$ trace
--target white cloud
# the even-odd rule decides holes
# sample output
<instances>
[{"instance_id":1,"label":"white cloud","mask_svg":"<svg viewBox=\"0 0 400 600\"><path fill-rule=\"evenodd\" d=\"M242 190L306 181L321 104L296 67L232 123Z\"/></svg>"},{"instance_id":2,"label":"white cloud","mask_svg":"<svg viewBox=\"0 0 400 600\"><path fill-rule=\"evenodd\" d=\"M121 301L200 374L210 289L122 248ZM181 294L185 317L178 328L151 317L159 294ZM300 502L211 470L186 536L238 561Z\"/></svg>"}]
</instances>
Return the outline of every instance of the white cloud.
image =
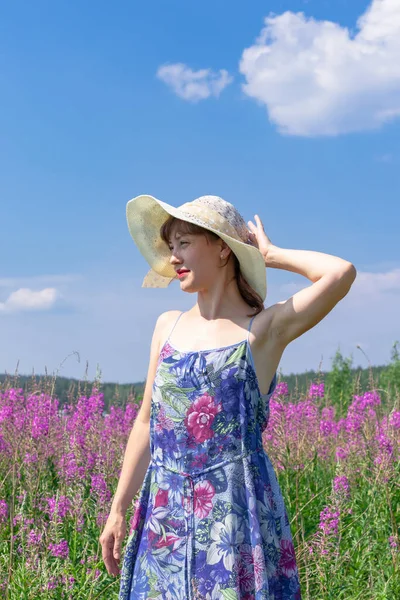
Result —
<instances>
[{"instance_id":1,"label":"white cloud","mask_svg":"<svg viewBox=\"0 0 400 600\"><path fill-rule=\"evenodd\" d=\"M218 97L224 88L233 81L233 77L230 76L226 70L222 69L217 74L210 69L202 69L195 72L183 63L176 63L169 65L164 65L157 70L157 77L163 81L180 97L186 100L195 102L201 100L214 96Z\"/></svg>"},{"instance_id":2,"label":"white cloud","mask_svg":"<svg viewBox=\"0 0 400 600\"><path fill-rule=\"evenodd\" d=\"M373 130L400 116L400 0L373 0L366 12L358 19L356 34L336 23L328 21L318 21L301 13L286 12L280 15L270 14L265 20L265 25L254 45L244 50L240 62L239 69L247 81L241 87L246 94L266 106L271 121L276 124L281 133L302 136L334 135L365 130Z\"/></svg>"},{"instance_id":3,"label":"white cloud","mask_svg":"<svg viewBox=\"0 0 400 600\"><path fill-rule=\"evenodd\" d=\"M378 299L387 292L400 292L400 269L392 269L394 270L384 273L376 273L362 272L358 273L354 285L356 290L360 290L360 300L362 296L368 295L369 299Z\"/></svg>"},{"instance_id":4,"label":"white cloud","mask_svg":"<svg viewBox=\"0 0 400 600\"><path fill-rule=\"evenodd\" d=\"M5 302L0 302L0 313L18 312L32 310L48 310L53 306L59 296L59 292L54 288L48 288L38 291L31 290L30 288L21 288L16 291L11 293Z\"/></svg>"}]
</instances>

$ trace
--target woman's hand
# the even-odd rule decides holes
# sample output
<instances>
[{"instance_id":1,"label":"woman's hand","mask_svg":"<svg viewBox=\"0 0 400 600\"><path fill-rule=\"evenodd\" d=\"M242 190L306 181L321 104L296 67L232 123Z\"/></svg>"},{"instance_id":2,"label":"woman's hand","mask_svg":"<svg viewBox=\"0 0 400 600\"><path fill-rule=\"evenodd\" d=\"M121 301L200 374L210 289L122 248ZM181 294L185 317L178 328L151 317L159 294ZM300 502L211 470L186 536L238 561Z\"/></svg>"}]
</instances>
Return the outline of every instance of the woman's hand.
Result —
<instances>
[{"instance_id":1,"label":"woman's hand","mask_svg":"<svg viewBox=\"0 0 400 600\"><path fill-rule=\"evenodd\" d=\"M267 260L268 253L273 245L271 241L266 234L262 223L258 215L256 213L255 218L257 225L253 225L252 221L248 221L248 226L251 233L250 238L253 243L259 250L263 256L265 261Z\"/></svg>"},{"instance_id":2,"label":"woman's hand","mask_svg":"<svg viewBox=\"0 0 400 600\"><path fill-rule=\"evenodd\" d=\"M125 515L118 512L111 512L108 518L103 531L99 539L102 547L102 557L109 574L115 576L119 575L119 565L122 541L125 536L127 527L126 522Z\"/></svg>"}]
</instances>

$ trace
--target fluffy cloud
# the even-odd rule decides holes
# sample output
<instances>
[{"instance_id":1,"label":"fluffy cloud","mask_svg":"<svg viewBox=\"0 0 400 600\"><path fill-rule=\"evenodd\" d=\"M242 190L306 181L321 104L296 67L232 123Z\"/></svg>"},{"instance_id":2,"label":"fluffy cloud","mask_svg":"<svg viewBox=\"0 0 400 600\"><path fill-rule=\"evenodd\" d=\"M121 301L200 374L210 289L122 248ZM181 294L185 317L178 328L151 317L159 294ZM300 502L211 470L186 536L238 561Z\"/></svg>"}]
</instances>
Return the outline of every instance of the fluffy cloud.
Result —
<instances>
[{"instance_id":1,"label":"fluffy cloud","mask_svg":"<svg viewBox=\"0 0 400 600\"><path fill-rule=\"evenodd\" d=\"M177 64L165 65L159 68L157 72L157 77L168 85L177 95L185 100L196 102L212 96L218 97L224 88L234 80L226 70L222 69L217 73L212 72L211 69L202 69L195 72L183 63L175 63Z\"/></svg>"},{"instance_id":2,"label":"fluffy cloud","mask_svg":"<svg viewBox=\"0 0 400 600\"><path fill-rule=\"evenodd\" d=\"M5 302L0 302L0 313L25 311L30 310L48 310L54 305L59 295L56 289L52 288L48 288L38 291L34 291L29 288L21 288L16 291L11 293Z\"/></svg>"},{"instance_id":3,"label":"fluffy cloud","mask_svg":"<svg viewBox=\"0 0 400 600\"><path fill-rule=\"evenodd\" d=\"M266 107L271 121L276 124L281 133L300 136L336 135L344 133L366 130L373 130L400 116L400 0L373 0L366 12L357 20L356 34L335 23L308 18L302 13L286 12L278 16L270 15L265 20L265 25L254 45L244 50L238 67L247 81L241 86L245 93Z\"/></svg>"}]
</instances>

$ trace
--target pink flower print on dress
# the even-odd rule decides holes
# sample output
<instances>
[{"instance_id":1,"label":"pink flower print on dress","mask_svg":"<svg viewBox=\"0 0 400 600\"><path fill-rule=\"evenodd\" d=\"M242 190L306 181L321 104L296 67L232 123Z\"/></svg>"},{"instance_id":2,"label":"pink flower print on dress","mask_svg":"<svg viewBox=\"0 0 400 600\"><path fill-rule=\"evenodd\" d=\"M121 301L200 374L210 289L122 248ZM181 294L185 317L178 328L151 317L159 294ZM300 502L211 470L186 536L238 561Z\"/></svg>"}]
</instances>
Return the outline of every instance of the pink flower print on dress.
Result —
<instances>
[{"instance_id":1,"label":"pink flower print on dress","mask_svg":"<svg viewBox=\"0 0 400 600\"><path fill-rule=\"evenodd\" d=\"M208 516L213 507L212 500L215 495L215 489L212 484L207 479L196 484L194 488L194 512L197 517L201 519Z\"/></svg>"},{"instance_id":2,"label":"pink flower print on dress","mask_svg":"<svg viewBox=\"0 0 400 600\"><path fill-rule=\"evenodd\" d=\"M130 533L135 530L136 530L139 524L142 511L142 509L140 505L139 504L139 500L137 500L135 504L135 509L134 514L132 518L131 525Z\"/></svg>"},{"instance_id":3,"label":"pink flower print on dress","mask_svg":"<svg viewBox=\"0 0 400 600\"><path fill-rule=\"evenodd\" d=\"M261 590L263 585L263 576L265 568L265 564L263 551L261 545L257 544L253 550L253 562L255 577L255 588L256 592Z\"/></svg>"},{"instance_id":4,"label":"pink flower print on dress","mask_svg":"<svg viewBox=\"0 0 400 600\"><path fill-rule=\"evenodd\" d=\"M204 454L196 454L190 464L191 468L200 468L205 464L206 464L208 460L208 456L205 452Z\"/></svg>"},{"instance_id":5,"label":"pink flower print on dress","mask_svg":"<svg viewBox=\"0 0 400 600\"><path fill-rule=\"evenodd\" d=\"M240 553L240 559L238 571L239 585L241 592L251 592L255 587L253 562L253 556L250 544L242 544L239 549ZM255 595L249 594L242 596L246 598L254 597Z\"/></svg>"},{"instance_id":6,"label":"pink flower print on dress","mask_svg":"<svg viewBox=\"0 0 400 600\"><path fill-rule=\"evenodd\" d=\"M167 430L169 431L174 429L174 423L166 414L165 408L166 407L162 406L160 408L158 417L157 422L155 426L155 431L159 433L163 431L163 430Z\"/></svg>"},{"instance_id":7,"label":"pink flower print on dress","mask_svg":"<svg viewBox=\"0 0 400 600\"><path fill-rule=\"evenodd\" d=\"M157 367L158 366L163 362L163 361L174 353L174 349L167 341L164 345L162 349L159 354Z\"/></svg>"},{"instance_id":8,"label":"pink flower print on dress","mask_svg":"<svg viewBox=\"0 0 400 600\"><path fill-rule=\"evenodd\" d=\"M197 443L201 443L208 439L211 439L214 435L211 426L217 413L221 411L221 405L214 405L214 398L206 393L193 402L192 406L188 410L185 419L185 425L190 435L194 437Z\"/></svg>"},{"instance_id":9,"label":"pink flower print on dress","mask_svg":"<svg viewBox=\"0 0 400 600\"><path fill-rule=\"evenodd\" d=\"M279 564L282 573L288 577L293 577L296 572L296 565L295 552L293 544L290 540L283 539L280 544L281 554Z\"/></svg>"},{"instance_id":10,"label":"pink flower print on dress","mask_svg":"<svg viewBox=\"0 0 400 600\"><path fill-rule=\"evenodd\" d=\"M155 548L159 548L171 546L175 549L177 542L178 542L182 541L180 537L172 533L167 533L164 540L164 537L160 537L159 541L154 545Z\"/></svg>"},{"instance_id":11,"label":"pink flower print on dress","mask_svg":"<svg viewBox=\"0 0 400 600\"><path fill-rule=\"evenodd\" d=\"M157 493L155 497L155 500L154 507L157 508L160 506L164 507L168 505L168 490L165 490L160 488Z\"/></svg>"}]
</instances>

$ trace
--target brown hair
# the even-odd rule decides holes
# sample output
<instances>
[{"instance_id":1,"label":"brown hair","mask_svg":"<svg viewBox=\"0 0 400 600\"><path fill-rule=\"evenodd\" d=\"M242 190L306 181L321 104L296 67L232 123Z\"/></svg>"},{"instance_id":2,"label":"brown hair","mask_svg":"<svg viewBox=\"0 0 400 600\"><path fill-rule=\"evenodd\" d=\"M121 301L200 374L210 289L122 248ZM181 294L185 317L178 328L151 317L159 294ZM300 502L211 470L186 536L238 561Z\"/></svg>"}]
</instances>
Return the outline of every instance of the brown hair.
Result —
<instances>
[{"instance_id":1,"label":"brown hair","mask_svg":"<svg viewBox=\"0 0 400 600\"><path fill-rule=\"evenodd\" d=\"M176 218L171 215L163 224L160 229L160 235L163 241L169 246L169 243L172 227L175 222L178 222L179 232L194 235L204 235L208 241L214 241L221 238L215 233L193 223ZM252 314L247 316L251 317L261 312L264 308L263 302L261 297L249 284L243 276L238 259L232 250L231 254L234 261L234 267L235 277L239 292L246 303L251 307L255 309ZM220 267L226 266L230 258L230 254L226 263Z\"/></svg>"}]
</instances>

